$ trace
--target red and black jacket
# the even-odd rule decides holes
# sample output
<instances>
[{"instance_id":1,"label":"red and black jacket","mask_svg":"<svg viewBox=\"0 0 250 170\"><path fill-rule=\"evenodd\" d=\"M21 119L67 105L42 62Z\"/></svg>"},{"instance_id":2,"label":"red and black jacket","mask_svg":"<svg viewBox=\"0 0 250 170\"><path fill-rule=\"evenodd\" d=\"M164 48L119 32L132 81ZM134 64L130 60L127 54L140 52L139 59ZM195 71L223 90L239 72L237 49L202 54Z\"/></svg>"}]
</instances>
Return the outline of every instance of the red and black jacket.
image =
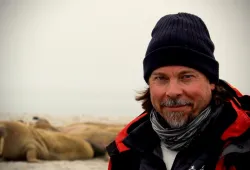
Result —
<instances>
[{"instance_id":1,"label":"red and black jacket","mask_svg":"<svg viewBox=\"0 0 250 170\"><path fill-rule=\"evenodd\" d=\"M236 89L224 81L220 80L220 83L233 95L232 99L221 106L221 110L216 119L212 121L201 135L196 138L188 148L179 152L178 153L175 159L171 170L242 170L250 170L250 113L250 97L242 94ZM118 134L116 138L107 148L110 158L108 170L166 170L166 166L162 159L162 155L160 147L160 140L159 138L152 128L148 113L144 112L132 121Z\"/></svg>"}]
</instances>

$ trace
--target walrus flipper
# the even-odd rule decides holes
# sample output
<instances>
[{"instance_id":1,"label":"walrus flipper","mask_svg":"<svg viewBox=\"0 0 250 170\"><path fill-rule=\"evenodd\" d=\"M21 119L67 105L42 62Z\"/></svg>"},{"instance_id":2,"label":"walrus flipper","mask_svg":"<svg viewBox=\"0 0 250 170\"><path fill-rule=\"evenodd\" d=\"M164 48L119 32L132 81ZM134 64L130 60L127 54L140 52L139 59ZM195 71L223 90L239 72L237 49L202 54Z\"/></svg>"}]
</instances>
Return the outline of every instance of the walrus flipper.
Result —
<instances>
[{"instance_id":1,"label":"walrus flipper","mask_svg":"<svg viewBox=\"0 0 250 170\"><path fill-rule=\"evenodd\" d=\"M37 154L36 149L28 149L26 153L26 157L28 162L33 163L43 162L41 160L37 159Z\"/></svg>"}]
</instances>

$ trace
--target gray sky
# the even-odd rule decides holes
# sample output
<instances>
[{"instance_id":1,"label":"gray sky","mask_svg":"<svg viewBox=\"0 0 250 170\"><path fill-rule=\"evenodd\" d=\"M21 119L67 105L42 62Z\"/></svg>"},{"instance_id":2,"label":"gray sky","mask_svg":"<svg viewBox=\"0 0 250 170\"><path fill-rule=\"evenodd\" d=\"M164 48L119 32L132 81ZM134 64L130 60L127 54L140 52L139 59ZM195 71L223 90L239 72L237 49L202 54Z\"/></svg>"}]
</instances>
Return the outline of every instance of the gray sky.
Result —
<instances>
[{"instance_id":1,"label":"gray sky","mask_svg":"<svg viewBox=\"0 0 250 170\"><path fill-rule=\"evenodd\" d=\"M250 49L249 50L250 38L249 34L250 26L249 18L250 14L250 1L224 0L212 0L208 1L194 0L177 0L173 1L167 0L128 0L124 1L114 0L93 0L89 1L73 0L0 0L0 105L0 113L22 113L75 114L111 115L115 116L124 115L136 116L142 112L140 104L134 100L137 91L144 89L146 85L143 79L142 63L150 37L151 32L159 18L166 14L180 12L189 12L200 16L206 23L215 46L215 55L220 64L220 78L225 79L244 93L250 94L249 69L248 69Z\"/></svg>"}]
</instances>

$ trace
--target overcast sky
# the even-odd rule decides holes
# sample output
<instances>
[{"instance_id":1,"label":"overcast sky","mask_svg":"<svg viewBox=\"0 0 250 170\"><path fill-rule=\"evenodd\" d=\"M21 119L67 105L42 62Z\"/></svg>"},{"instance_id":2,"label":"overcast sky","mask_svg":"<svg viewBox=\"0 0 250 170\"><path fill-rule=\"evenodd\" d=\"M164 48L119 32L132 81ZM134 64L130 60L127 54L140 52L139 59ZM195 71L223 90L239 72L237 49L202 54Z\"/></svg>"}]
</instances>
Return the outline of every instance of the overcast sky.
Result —
<instances>
[{"instance_id":1,"label":"overcast sky","mask_svg":"<svg viewBox=\"0 0 250 170\"><path fill-rule=\"evenodd\" d=\"M150 37L151 31L160 17L167 14L179 12L189 12L200 16L206 23L215 46L215 55L220 64L220 78L225 79L244 93L250 94L249 70L250 40L249 32L250 28L250 1L244 0L172 0L126 0L122 1L118 0L26 0L0 0L0 112L19 113L72 114L113 115L139 115L142 111L140 104L134 100L137 91L144 89L146 85L143 79L142 63Z\"/></svg>"}]
</instances>

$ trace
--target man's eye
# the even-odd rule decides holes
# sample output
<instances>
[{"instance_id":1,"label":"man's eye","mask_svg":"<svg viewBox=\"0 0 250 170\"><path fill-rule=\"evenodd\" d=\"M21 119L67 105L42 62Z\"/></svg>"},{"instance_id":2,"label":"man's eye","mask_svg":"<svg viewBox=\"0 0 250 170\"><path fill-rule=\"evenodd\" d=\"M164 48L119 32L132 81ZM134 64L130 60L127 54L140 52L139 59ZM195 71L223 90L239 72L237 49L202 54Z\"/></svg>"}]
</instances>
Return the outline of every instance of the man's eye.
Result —
<instances>
[{"instance_id":1,"label":"man's eye","mask_svg":"<svg viewBox=\"0 0 250 170\"><path fill-rule=\"evenodd\" d=\"M195 76L191 75L184 75L180 78L185 79L189 79Z\"/></svg>"},{"instance_id":2,"label":"man's eye","mask_svg":"<svg viewBox=\"0 0 250 170\"><path fill-rule=\"evenodd\" d=\"M158 80L165 80L166 78L162 76L157 76L153 79Z\"/></svg>"}]
</instances>

